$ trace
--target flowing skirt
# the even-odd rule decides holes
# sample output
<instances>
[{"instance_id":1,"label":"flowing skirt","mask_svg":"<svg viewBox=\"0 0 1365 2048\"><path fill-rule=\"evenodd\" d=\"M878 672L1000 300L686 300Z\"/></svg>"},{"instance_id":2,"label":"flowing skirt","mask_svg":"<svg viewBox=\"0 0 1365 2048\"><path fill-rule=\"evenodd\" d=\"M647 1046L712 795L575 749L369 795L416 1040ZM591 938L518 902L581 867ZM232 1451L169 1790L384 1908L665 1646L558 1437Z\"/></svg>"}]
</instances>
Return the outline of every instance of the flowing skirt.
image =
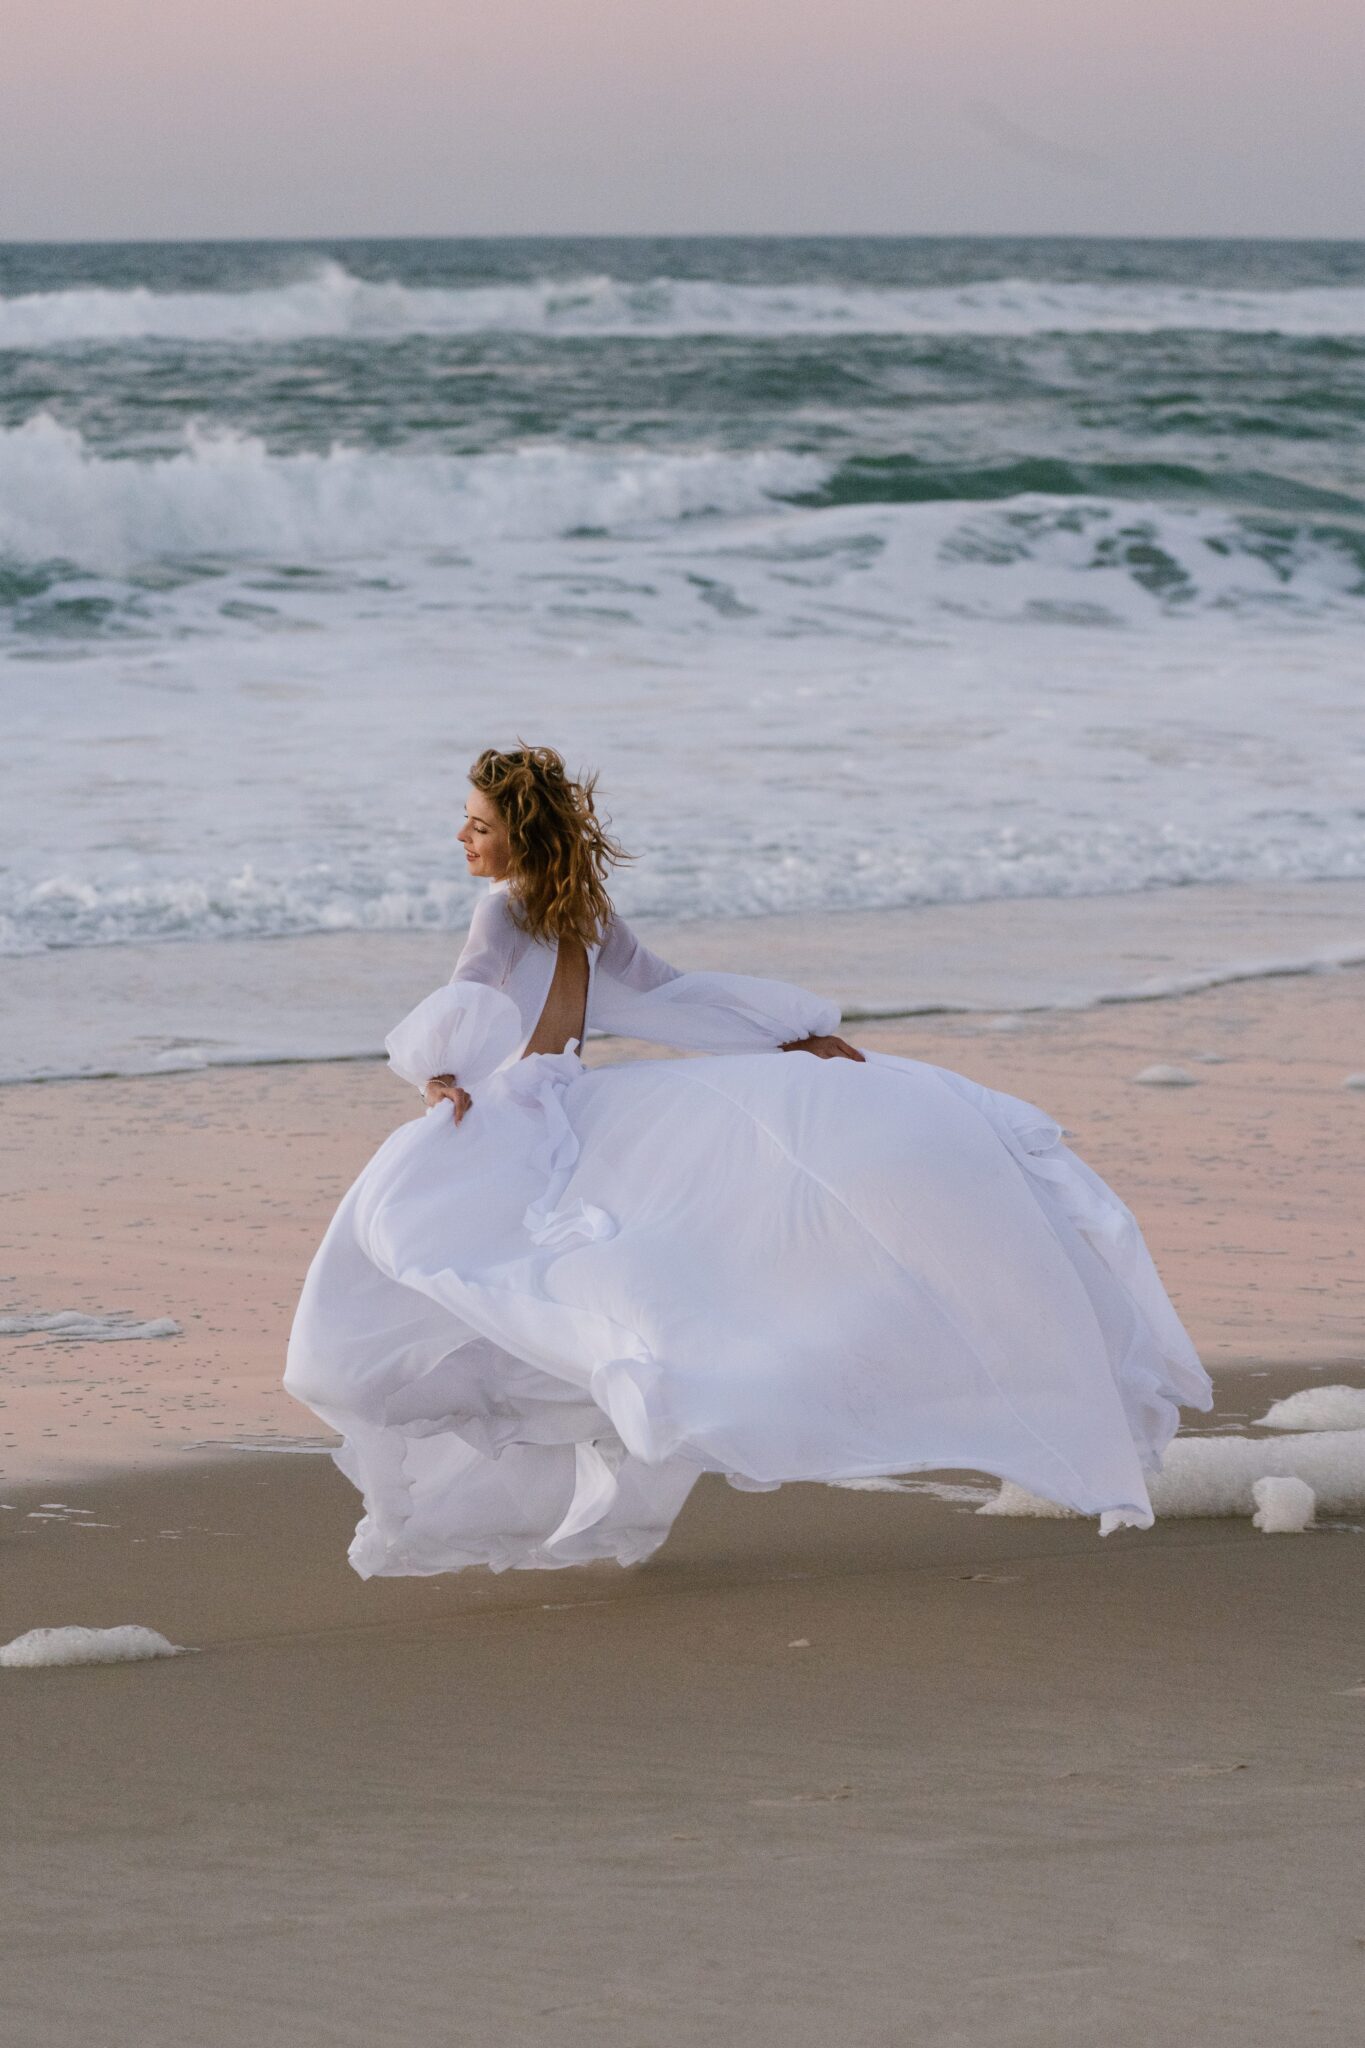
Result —
<instances>
[{"instance_id":1,"label":"flowing skirt","mask_svg":"<svg viewBox=\"0 0 1365 2048\"><path fill-rule=\"evenodd\" d=\"M993 1474L1114 1526L1151 1524L1146 1484L1178 1422L1177 1404L1210 1407L1211 1386L1126 1206L1069 1148L1043 1111L934 1065L869 1052L865 1064L775 1052L585 1068L573 1051L518 1061L491 1076L457 1129L448 1102L393 1132L345 1195L308 1272L291 1334L285 1387L345 1438L335 1460L365 1498L349 1558L361 1576L640 1560L660 1544L701 1471L750 1488L957 1467Z\"/></svg>"}]
</instances>

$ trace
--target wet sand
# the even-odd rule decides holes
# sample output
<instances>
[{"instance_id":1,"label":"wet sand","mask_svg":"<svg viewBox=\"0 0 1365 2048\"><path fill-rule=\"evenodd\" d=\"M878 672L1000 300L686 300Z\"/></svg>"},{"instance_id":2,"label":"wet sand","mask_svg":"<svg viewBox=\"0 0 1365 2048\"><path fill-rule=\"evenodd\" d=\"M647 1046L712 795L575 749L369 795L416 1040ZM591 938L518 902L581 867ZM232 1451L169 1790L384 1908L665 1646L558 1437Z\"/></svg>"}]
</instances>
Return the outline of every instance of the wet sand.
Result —
<instances>
[{"instance_id":1,"label":"wet sand","mask_svg":"<svg viewBox=\"0 0 1365 2048\"><path fill-rule=\"evenodd\" d=\"M1003 1522L929 1496L796 1487L756 1498L704 1481L665 1548L648 1566L360 1583L343 1561L357 1501L326 1456L226 1449L315 1435L277 1385L300 1275L344 1184L415 1099L380 1066L363 1063L7 1088L6 1308L175 1317L183 1336L73 1346L9 1337L0 1641L37 1624L143 1622L198 1654L111 1668L0 1673L11 1855L0 1942L6 2048L218 2048L450 2042L477 2048L700 2048L718 2040L863 2048L1354 2047L1365 2002L1365 1535L1346 1525L1268 1539L1243 1522L1167 1522L1100 1542L1089 1522ZM1276 1395L1327 1377L1365 1383L1360 1232L1365 1093L1341 1085L1365 1066L1365 972L1349 970L1017 1022L978 1017L858 1027L860 1040L943 1063L1046 1105L1131 1204L1219 1387L1218 1420L1244 1422ZM1186 1067L1194 1087L1143 1087L1132 1076L1157 1061Z\"/></svg>"},{"instance_id":2,"label":"wet sand","mask_svg":"<svg viewBox=\"0 0 1365 2048\"><path fill-rule=\"evenodd\" d=\"M797 1487L759 1498L703 1481L666 1550L647 1566L359 1585L341 1561L352 1505L329 1461L259 1457L202 1472L162 1471L79 1490L113 1533L43 1523L10 1576L25 1617L151 1620L200 1654L142 1666L0 1673L11 1769L3 1956L7 2044L222 2048L448 2042L479 2048L701 2048L712 2043L1004 2048L1246 2048L1357 2043L1364 1953L1365 1677L1359 1534L1263 1538L1245 1522L1168 1523L1100 1542L1088 1524L998 1522L930 1499Z\"/></svg>"}]
</instances>

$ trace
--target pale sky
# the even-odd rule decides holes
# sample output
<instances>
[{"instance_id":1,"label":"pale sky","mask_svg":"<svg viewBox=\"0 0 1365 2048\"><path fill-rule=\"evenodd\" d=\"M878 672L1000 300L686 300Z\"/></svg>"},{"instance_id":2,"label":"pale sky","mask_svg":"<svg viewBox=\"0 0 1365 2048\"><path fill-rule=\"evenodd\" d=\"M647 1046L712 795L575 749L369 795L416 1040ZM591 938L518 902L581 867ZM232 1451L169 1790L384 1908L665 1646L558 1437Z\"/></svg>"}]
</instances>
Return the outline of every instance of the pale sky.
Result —
<instances>
[{"instance_id":1,"label":"pale sky","mask_svg":"<svg viewBox=\"0 0 1365 2048\"><path fill-rule=\"evenodd\" d=\"M778 0L205 0L5 0L0 71L0 240L505 233L1093 233L1365 236L1365 7L1360 0Z\"/></svg>"}]
</instances>

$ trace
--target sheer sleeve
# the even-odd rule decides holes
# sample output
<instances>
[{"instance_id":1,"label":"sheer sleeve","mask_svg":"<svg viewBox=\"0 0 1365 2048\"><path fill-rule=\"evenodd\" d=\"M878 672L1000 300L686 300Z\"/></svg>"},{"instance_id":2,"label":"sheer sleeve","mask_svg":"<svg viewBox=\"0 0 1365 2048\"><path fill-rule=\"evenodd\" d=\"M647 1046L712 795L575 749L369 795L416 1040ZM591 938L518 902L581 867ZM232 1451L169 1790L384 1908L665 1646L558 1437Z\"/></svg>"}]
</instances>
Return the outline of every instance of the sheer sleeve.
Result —
<instances>
[{"instance_id":1,"label":"sheer sleeve","mask_svg":"<svg viewBox=\"0 0 1365 2048\"><path fill-rule=\"evenodd\" d=\"M471 918L465 944L448 981L477 981L496 988L504 985L512 963L514 930L503 893L490 890L477 904Z\"/></svg>"},{"instance_id":2,"label":"sheer sleeve","mask_svg":"<svg viewBox=\"0 0 1365 2048\"><path fill-rule=\"evenodd\" d=\"M735 973L678 971L647 948L621 919L614 917L599 952L594 973L589 1022L600 1030L689 1050L723 1053L772 1051L796 1039L835 1031L840 1021L839 1005L794 985Z\"/></svg>"},{"instance_id":3,"label":"sheer sleeve","mask_svg":"<svg viewBox=\"0 0 1365 2048\"><path fill-rule=\"evenodd\" d=\"M614 914L598 956L596 971L623 989L640 994L650 993L666 983L682 978L681 973L644 945L628 924Z\"/></svg>"},{"instance_id":4,"label":"sheer sleeve","mask_svg":"<svg viewBox=\"0 0 1365 2048\"><path fill-rule=\"evenodd\" d=\"M426 998L385 1037L390 1070L423 1092L432 1075L452 1073L463 1086L471 1089L481 1084L517 1053L522 1035L520 1014L509 996L474 980L461 978L438 989Z\"/></svg>"},{"instance_id":5,"label":"sheer sleeve","mask_svg":"<svg viewBox=\"0 0 1365 2048\"><path fill-rule=\"evenodd\" d=\"M520 1013L504 986L514 959L515 930L502 892L491 891L476 904L466 941L448 983L428 996L386 1036L390 1069L423 1092L432 1075L454 1073L461 1085L472 1089L514 1055L523 1037Z\"/></svg>"}]
</instances>

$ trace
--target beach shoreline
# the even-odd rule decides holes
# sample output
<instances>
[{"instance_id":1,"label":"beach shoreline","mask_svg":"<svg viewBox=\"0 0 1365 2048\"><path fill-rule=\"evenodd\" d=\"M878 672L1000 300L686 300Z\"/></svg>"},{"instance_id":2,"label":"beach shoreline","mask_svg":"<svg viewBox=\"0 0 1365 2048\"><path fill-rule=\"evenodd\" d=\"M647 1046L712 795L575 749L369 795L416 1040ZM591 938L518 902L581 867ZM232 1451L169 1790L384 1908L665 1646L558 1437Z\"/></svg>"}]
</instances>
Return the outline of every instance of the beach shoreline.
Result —
<instances>
[{"instance_id":1,"label":"beach shoreline","mask_svg":"<svg viewBox=\"0 0 1365 2048\"><path fill-rule=\"evenodd\" d=\"M753 973L806 985L836 999L852 1022L990 1012L1021 1016L1187 994L1222 983L1334 970L1365 962L1365 880L1338 880L1183 885L1113 893L1010 897L746 917L635 920L640 938L679 967ZM464 939L461 930L407 930L362 930L73 946L7 957L0 1006L0 1082L193 1072L209 1067L379 1058L385 1033L421 997L448 978Z\"/></svg>"}]
</instances>

